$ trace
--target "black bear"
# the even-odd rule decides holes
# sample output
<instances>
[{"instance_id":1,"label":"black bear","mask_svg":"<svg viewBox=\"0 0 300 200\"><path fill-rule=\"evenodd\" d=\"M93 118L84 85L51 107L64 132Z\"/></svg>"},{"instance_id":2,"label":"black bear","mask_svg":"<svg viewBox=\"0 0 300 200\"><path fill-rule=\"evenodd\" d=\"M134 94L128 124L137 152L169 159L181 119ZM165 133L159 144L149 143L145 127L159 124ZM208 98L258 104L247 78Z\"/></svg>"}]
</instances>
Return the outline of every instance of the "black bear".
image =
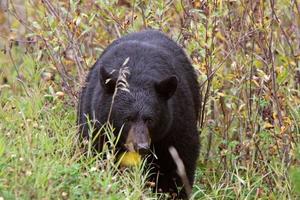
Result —
<instances>
[{"instance_id":1,"label":"black bear","mask_svg":"<svg viewBox=\"0 0 300 200\"><path fill-rule=\"evenodd\" d=\"M116 40L108 46L94 65L87 76L86 83L82 90L78 107L78 119L79 131L82 137L87 138L94 133L89 133L89 127L87 123L87 118L91 120L94 124L96 131L108 120L114 126L116 134L122 130L118 146L120 151L136 151L142 154L151 148L156 155L151 161L155 169L157 181L156 188L164 192L177 192L177 187L183 187L182 177L177 174L177 166L169 151L169 147L174 147L184 165L189 186L193 185L196 163L200 147L197 126L197 121L201 104L199 86L195 71L181 47L158 30L145 30L140 32L133 33ZM99 152L104 141L101 138L95 142L95 146ZM187 195L183 190L179 195Z\"/></svg>"}]
</instances>

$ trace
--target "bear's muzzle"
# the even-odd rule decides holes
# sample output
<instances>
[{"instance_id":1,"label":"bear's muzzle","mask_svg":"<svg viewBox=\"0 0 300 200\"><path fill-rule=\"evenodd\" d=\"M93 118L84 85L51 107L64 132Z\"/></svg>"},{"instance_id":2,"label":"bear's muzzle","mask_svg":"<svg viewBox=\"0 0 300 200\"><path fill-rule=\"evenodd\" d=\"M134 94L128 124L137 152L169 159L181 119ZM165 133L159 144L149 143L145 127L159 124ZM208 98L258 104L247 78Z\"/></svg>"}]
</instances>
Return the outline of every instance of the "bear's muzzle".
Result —
<instances>
[{"instance_id":1,"label":"bear's muzzle","mask_svg":"<svg viewBox=\"0 0 300 200\"><path fill-rule=\"evenodd\" d=\"M128 134L125 145L124 145L130 153L131 152L137 152L142 155L144 155L148 153L150 149L150 145L151 141L148 128L144 122L137 122L133 124L132 124L128 133Z\"/></svg>"}]
</instances>

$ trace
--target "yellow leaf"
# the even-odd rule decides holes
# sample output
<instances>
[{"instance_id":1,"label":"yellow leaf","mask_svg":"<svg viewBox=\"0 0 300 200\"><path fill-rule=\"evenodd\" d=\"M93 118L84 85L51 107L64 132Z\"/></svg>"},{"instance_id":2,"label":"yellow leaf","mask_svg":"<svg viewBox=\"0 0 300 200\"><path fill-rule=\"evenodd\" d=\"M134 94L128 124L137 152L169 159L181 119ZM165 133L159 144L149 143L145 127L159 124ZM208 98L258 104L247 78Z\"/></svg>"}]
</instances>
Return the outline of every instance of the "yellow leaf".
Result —
<instances>
[{"instance_id":1,"label":"yellow leaf","mask_svg":"<svg viewBox=\"0 0 300 200\"><path fill-rule=\"evenodd\" d=\"M138 165L141 161L141 156L136 152L126 152L124 153L120 156L119 160L121 160L120 163L121 166L125 166L126 167L130 166L134 166Z\"/></svg>"},{"instance_id":2,"label":"yellow leaf","mask_svg":"<svg viewBox=\"0 0 300 200\"><path fill-rule=\"evenodd\" d=\"M296 66L296 63L294 61L290 61L290 63L292 66Z\"/></svg>"},{"instance_id":3,"label":"yellow leaf","mask_svg":"<svg viewBox=\"0 0 300 200\"><path fill-rule=\"evenodd\" d=\"M6 20L5 14L4 13L2 9L0 9L0 25L4 24Z\"/></svg>"},{"instance_id":4,"label":"yellow leaf","mask_svg":"<svg viewBox=\"0 0 300 200\"><path fill-rule=\"evenodd\" d=\"M280 129L280 134L284 134L286 132L287 128L286 126L282 126L280 127L281 131Z\"/></svg>"},{"instance_id":5,"label":"yellow leaf","mask_svg":"<svg viewBox=\"0 0 300 200\"><path fill-rule=\"evenodd\" d=\"M194 8L199 9L201 6L201 1L200 0L197 0L193 1L193 4Z\"/></svg>"},{"instance_id":6,"label":"yellow leaf","mask_svg":"<svg viewBox=\"0 0 300 200\"><path fill-rule=\"evenodd\" d=\"M226 41L226 38L219 32L217 32L216 35L216 37L222 41Z\"/></svg>"},{"instance_id":7,"label":"yellow leaf","mask_svg":"<svg viewBox=\"0 0 300 200\"><path fill-rule=\"evenodd\" d=\"M268 129L273 128L275 127L271 124L267 122L265 122L264 127L264 129Z\"/></svg>"},{"instance_id":8,"label":"yellow leaf","mask_svg":"<svg viewBox=\"0 0 300 200\"><path fill-rule=\"evenodd\" d=\"M220 92L216 93L219 95L217 96L225 97L227 95L225 94Z\"/></svg>"},{"instance_id":9,"label":"yellow leaf","mask_svg":"<svg viewBox=\"0 0 300 200\"><path fill-rule=\"evenodd\" d=\"M285 125L290 126L292 125L292 122L290 118L288 117L284 117L283 120Z\"/></svg>"},{"instance_id":10,"label":"yellow leaf","mask_svg":"<svg viewBox=\"0 0 300 200\"><path fill-rule=\"evenodd\" d=\"M260 86L258 82L255 80L251 80L252 84L253 82L258 88Z\"/></svg>"}]
</instances>

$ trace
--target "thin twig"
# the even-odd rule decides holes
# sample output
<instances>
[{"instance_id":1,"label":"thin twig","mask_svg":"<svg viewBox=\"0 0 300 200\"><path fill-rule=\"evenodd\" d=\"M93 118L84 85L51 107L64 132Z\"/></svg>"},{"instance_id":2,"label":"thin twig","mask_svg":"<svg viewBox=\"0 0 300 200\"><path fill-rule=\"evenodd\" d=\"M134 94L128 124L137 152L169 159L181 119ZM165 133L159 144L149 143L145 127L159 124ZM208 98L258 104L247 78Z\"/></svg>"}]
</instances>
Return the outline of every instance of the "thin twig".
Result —
<instances>
[{"instance_id":1,"label":"thin twig","mask_svg":"<svg viewBox=\"0 0 300 200\"><path fill-rule=\"evenodd\" d=\"M22 81L20 75L19 70L15 62L11 53L11 48L9 48L9 51L8 51L10 59L14 67L17 74L17 79L21 84L27 96L29 97L31 96L28 92L24 82Z\"/></svg>"}]
</instances>

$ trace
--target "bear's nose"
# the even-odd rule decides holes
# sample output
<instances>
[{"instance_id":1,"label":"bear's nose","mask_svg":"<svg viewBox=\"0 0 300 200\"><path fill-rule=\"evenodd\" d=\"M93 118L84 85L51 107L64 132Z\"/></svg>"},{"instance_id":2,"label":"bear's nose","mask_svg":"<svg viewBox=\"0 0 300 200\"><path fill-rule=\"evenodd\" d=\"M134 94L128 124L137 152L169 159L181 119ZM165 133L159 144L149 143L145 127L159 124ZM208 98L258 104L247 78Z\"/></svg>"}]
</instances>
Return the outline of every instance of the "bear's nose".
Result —
<instances>
[{"instance_id":1,"label":"bear's nose","mask_svg":"<svg viewBox=\"0 0 300 200\"><path fill-rule=\"evenodd\" d=\"M135 150L141 155L146 155L148 152L149 154L150 146L148 143L140 143L135 145Z\"/></svg>"}]
</instances>

